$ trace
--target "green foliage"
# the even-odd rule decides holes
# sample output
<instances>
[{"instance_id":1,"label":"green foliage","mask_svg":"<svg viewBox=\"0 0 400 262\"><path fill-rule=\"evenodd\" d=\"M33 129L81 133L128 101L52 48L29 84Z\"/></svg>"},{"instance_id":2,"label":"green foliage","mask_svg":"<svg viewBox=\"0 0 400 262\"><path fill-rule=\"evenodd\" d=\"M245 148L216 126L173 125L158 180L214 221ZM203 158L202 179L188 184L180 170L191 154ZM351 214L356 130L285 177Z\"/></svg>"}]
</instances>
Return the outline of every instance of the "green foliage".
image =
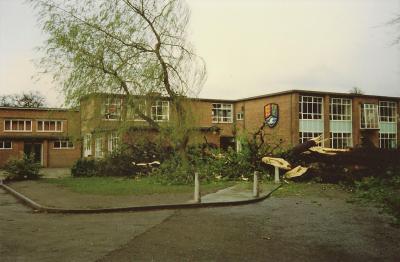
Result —
<instances>
[{"instance_id":1,"label":"green foliage","mask_svg":"<svg viewBox=\"0 0 400 262\"><path fill-rule=\"evenodd\" d=\"M13 159L7 162L5 166L5 169L8 174L6 180L25 180L38 179L39 177L40 163L35 162L34 156L33 154L29 155L24 154L24 155L22 159Z\"/></svg>"},{"instance_id":2,"label":"green foliage","mask_svg":"<svg viewBox=\"0 0 400 262\"><path fill-rule=\"evenodd\" d=\"M400 224L400 172L398 171L391 176L381 177L365 177L360 181L356 182L356 194L360 199L364 199L376 203L382 207L388 212L394 215L396 219L397 224Z\"/></svg>"},{"instance_id":3,"label":"green foliage","mask_svg":"<svg viewBox=\"0 0 400 262\"><path fill-rule=\"evenodd\" d=\"M94 176L98 174L98 166L95 160L91 159L87 159L81 158L83 159L78 159L74 164L71 169L71 175L74 177L90 177Z\"/></svg>"}]
</instances>

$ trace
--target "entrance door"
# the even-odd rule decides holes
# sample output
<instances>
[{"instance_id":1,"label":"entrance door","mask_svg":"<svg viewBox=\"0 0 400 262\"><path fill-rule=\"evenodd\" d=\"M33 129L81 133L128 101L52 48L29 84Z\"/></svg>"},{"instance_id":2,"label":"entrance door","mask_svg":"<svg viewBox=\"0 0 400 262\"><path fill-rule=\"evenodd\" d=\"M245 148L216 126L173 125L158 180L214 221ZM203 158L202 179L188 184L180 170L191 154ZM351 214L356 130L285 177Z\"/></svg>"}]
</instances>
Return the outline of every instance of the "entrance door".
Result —
<instances>
[{"instance_id":1,"label":"entrance door","mask_svg":"<svg viewBox=\"0 0 400 262\"><path fill-rule=\"evenodd\" d=\"M24 153L27 155L34 154L34 158L35 162L42 164L42 145L41 143L25 142L24 145Z\"/></svg>"}]
</instances>

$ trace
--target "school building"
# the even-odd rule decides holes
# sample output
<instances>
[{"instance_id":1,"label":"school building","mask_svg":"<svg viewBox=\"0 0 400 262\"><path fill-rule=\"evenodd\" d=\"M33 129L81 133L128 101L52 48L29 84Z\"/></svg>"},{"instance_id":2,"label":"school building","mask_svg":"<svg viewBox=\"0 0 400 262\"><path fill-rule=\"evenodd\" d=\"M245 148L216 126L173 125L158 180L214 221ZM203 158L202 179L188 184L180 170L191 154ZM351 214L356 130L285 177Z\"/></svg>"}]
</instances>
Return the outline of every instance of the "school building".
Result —
<instances>
[{"instance_id":1,"label":"school building","mask_svg":"<svg viewBox=\"0 0 400 262\"><path fill-rule=\"evenodd\" d=\"M400 103L400 97L377 96L300 90L292 90L283 92L235 100L213 99L186 99L184 105L191 116L194 129L190 143L209 143L224 148L230 147L240 149L240 138L255 132L265 123L266 140L278 140L288 146L297 144L320 135L325 139L322 146L336 148L358 147L365 142L380 148L395 149L400 143L398 132L400 125L398 110ZM37 159L45 167L69 167L77 159L81 157L101 158L118 147L120 143L132 143L144 137L152 137L157 135L157 131L135 113L134 109L129 107L125 96L110 94L95 94L84 97L81 101L79 110L8 108L0 108L0 167L11 157L20 157L25 153L34 152ZM176 119L176 115L167 98L149 101L141 101L139 107L141 112L161 125L171 123Z\"/></svg>"}]
</instances>

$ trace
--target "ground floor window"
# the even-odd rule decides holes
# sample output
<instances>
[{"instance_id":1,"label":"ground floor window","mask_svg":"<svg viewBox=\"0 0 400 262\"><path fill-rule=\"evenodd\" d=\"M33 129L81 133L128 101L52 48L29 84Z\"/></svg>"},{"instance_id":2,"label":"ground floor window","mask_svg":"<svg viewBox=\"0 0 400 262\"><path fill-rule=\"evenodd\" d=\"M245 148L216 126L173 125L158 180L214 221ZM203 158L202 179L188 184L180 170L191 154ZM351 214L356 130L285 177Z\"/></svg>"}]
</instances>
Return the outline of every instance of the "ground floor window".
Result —
<instances>
[{"instance_id":1,"label":"ground floor window","mask_svg":"<svg viewBox=\"0 0 400 262\"><path fill-rule=\"evenodd\" d=\"M103 139L102 137L98 137L97 139L96 137L95 144L95 157L98 158L102 158L103 156Z\"/></svg>"},{"instance_id":2,"label":"ground floor window","mask_svg":"<svg viewBox=\"0 0 400 262\"><path fill-rule=\"evenodd\" d=\"M67 140L57 140L59 141L54 141L53 144L53 148L56 149L73 149L74 147L73 143L71 141Z\"/></svg>"},{"instance_id":3,"label":"ground floor window","mask_svg":"<svg viewBox=\"0 0 400 262\"><path fill-rule=\"evenodd\" d=\"M8 140L0 140L0 149L12 149L12 142Z\"/></svg>"},{"instance_id":4,"label":"ground floor window","mask_svg":"<svg viewBox=\"0 0 400 262\"><path fill-rule=\"evenodd\" d=\"M352 134L350 133L341 133L331 132L330 135L330 146L331 148L335 148L342 149L352 147Z\"/></svg>"},{"instance_id":5,"label":"ground floor window","mask_svg":"<svg viewBox=\"0 0 400 262\"><path fill-rule=\"evenodd\" d=\"M84 156L87 157L91 155L92 154L91 150L92 136L91 134L86 134L84 137Z\"/></svg>"},{"instance_id":6,"label":"ground floor window","mask_svg":"<svg viewBox=\"0 0 400 262\"><path fill-rule=\"evenodd\" d=\"M392 149L396 149L397 147L397 134L395 133L381 133L379 134L380 148Z\"/></svg>"},{"instance_id":7,"label":"ground floor window","mask_svg":"<svg viewBox=\"0 0 400 262\"><path fill-rule=\"evenodd\" d=\"M113 132L114 133L109 134L108 139L108 152L112 152L116 150L118 147L119 141L119 137L117 133Z\"/></svg>"},{"instance_id":8,"label":"ground floor window","mask_svg":"<svg viewBox=\"0 0 400 262\"><path fill-rule=\"evenodd\" d=\"M323 135L322 132L299 132L299 143L303 143L313 138L315 138L319 136ZM321 145L320 143L319 145Z\"/></svg>"}]
</instances>

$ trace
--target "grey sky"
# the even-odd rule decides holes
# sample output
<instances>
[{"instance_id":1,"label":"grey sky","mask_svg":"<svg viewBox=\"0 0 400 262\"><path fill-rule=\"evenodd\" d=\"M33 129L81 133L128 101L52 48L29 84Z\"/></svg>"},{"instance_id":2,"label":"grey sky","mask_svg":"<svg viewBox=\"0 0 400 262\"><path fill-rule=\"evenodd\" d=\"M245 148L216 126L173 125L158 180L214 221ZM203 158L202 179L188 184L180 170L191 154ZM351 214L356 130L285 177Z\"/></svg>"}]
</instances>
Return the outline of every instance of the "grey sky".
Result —
<instances>
[{"instance_id":1,"label":"grey sky","mask_svg":"<svg viewBox=\"0 0 400 262\"><path fill-rule=\"evenodd\" d=\"M231 99L263 94L290 89L303 89L347 92L352 86L357 86L369 94L400 96L400 47L391 45L396 36L396 29L385 24L400 13L400 0L234 0L189 0L192 16L190 27L190 37L197 50L207 63L208 79L200 95L202 97L224 98ZM31 60L38 56L33 49L44 41L30 6L23 4L24 0L0 0L0 94L19 92L23 90L38 90L46 94L53 106L59 105L62 99L51 84L50 77L35 83L31 78L36 72Z\"/></svg>"}]
</instances>

